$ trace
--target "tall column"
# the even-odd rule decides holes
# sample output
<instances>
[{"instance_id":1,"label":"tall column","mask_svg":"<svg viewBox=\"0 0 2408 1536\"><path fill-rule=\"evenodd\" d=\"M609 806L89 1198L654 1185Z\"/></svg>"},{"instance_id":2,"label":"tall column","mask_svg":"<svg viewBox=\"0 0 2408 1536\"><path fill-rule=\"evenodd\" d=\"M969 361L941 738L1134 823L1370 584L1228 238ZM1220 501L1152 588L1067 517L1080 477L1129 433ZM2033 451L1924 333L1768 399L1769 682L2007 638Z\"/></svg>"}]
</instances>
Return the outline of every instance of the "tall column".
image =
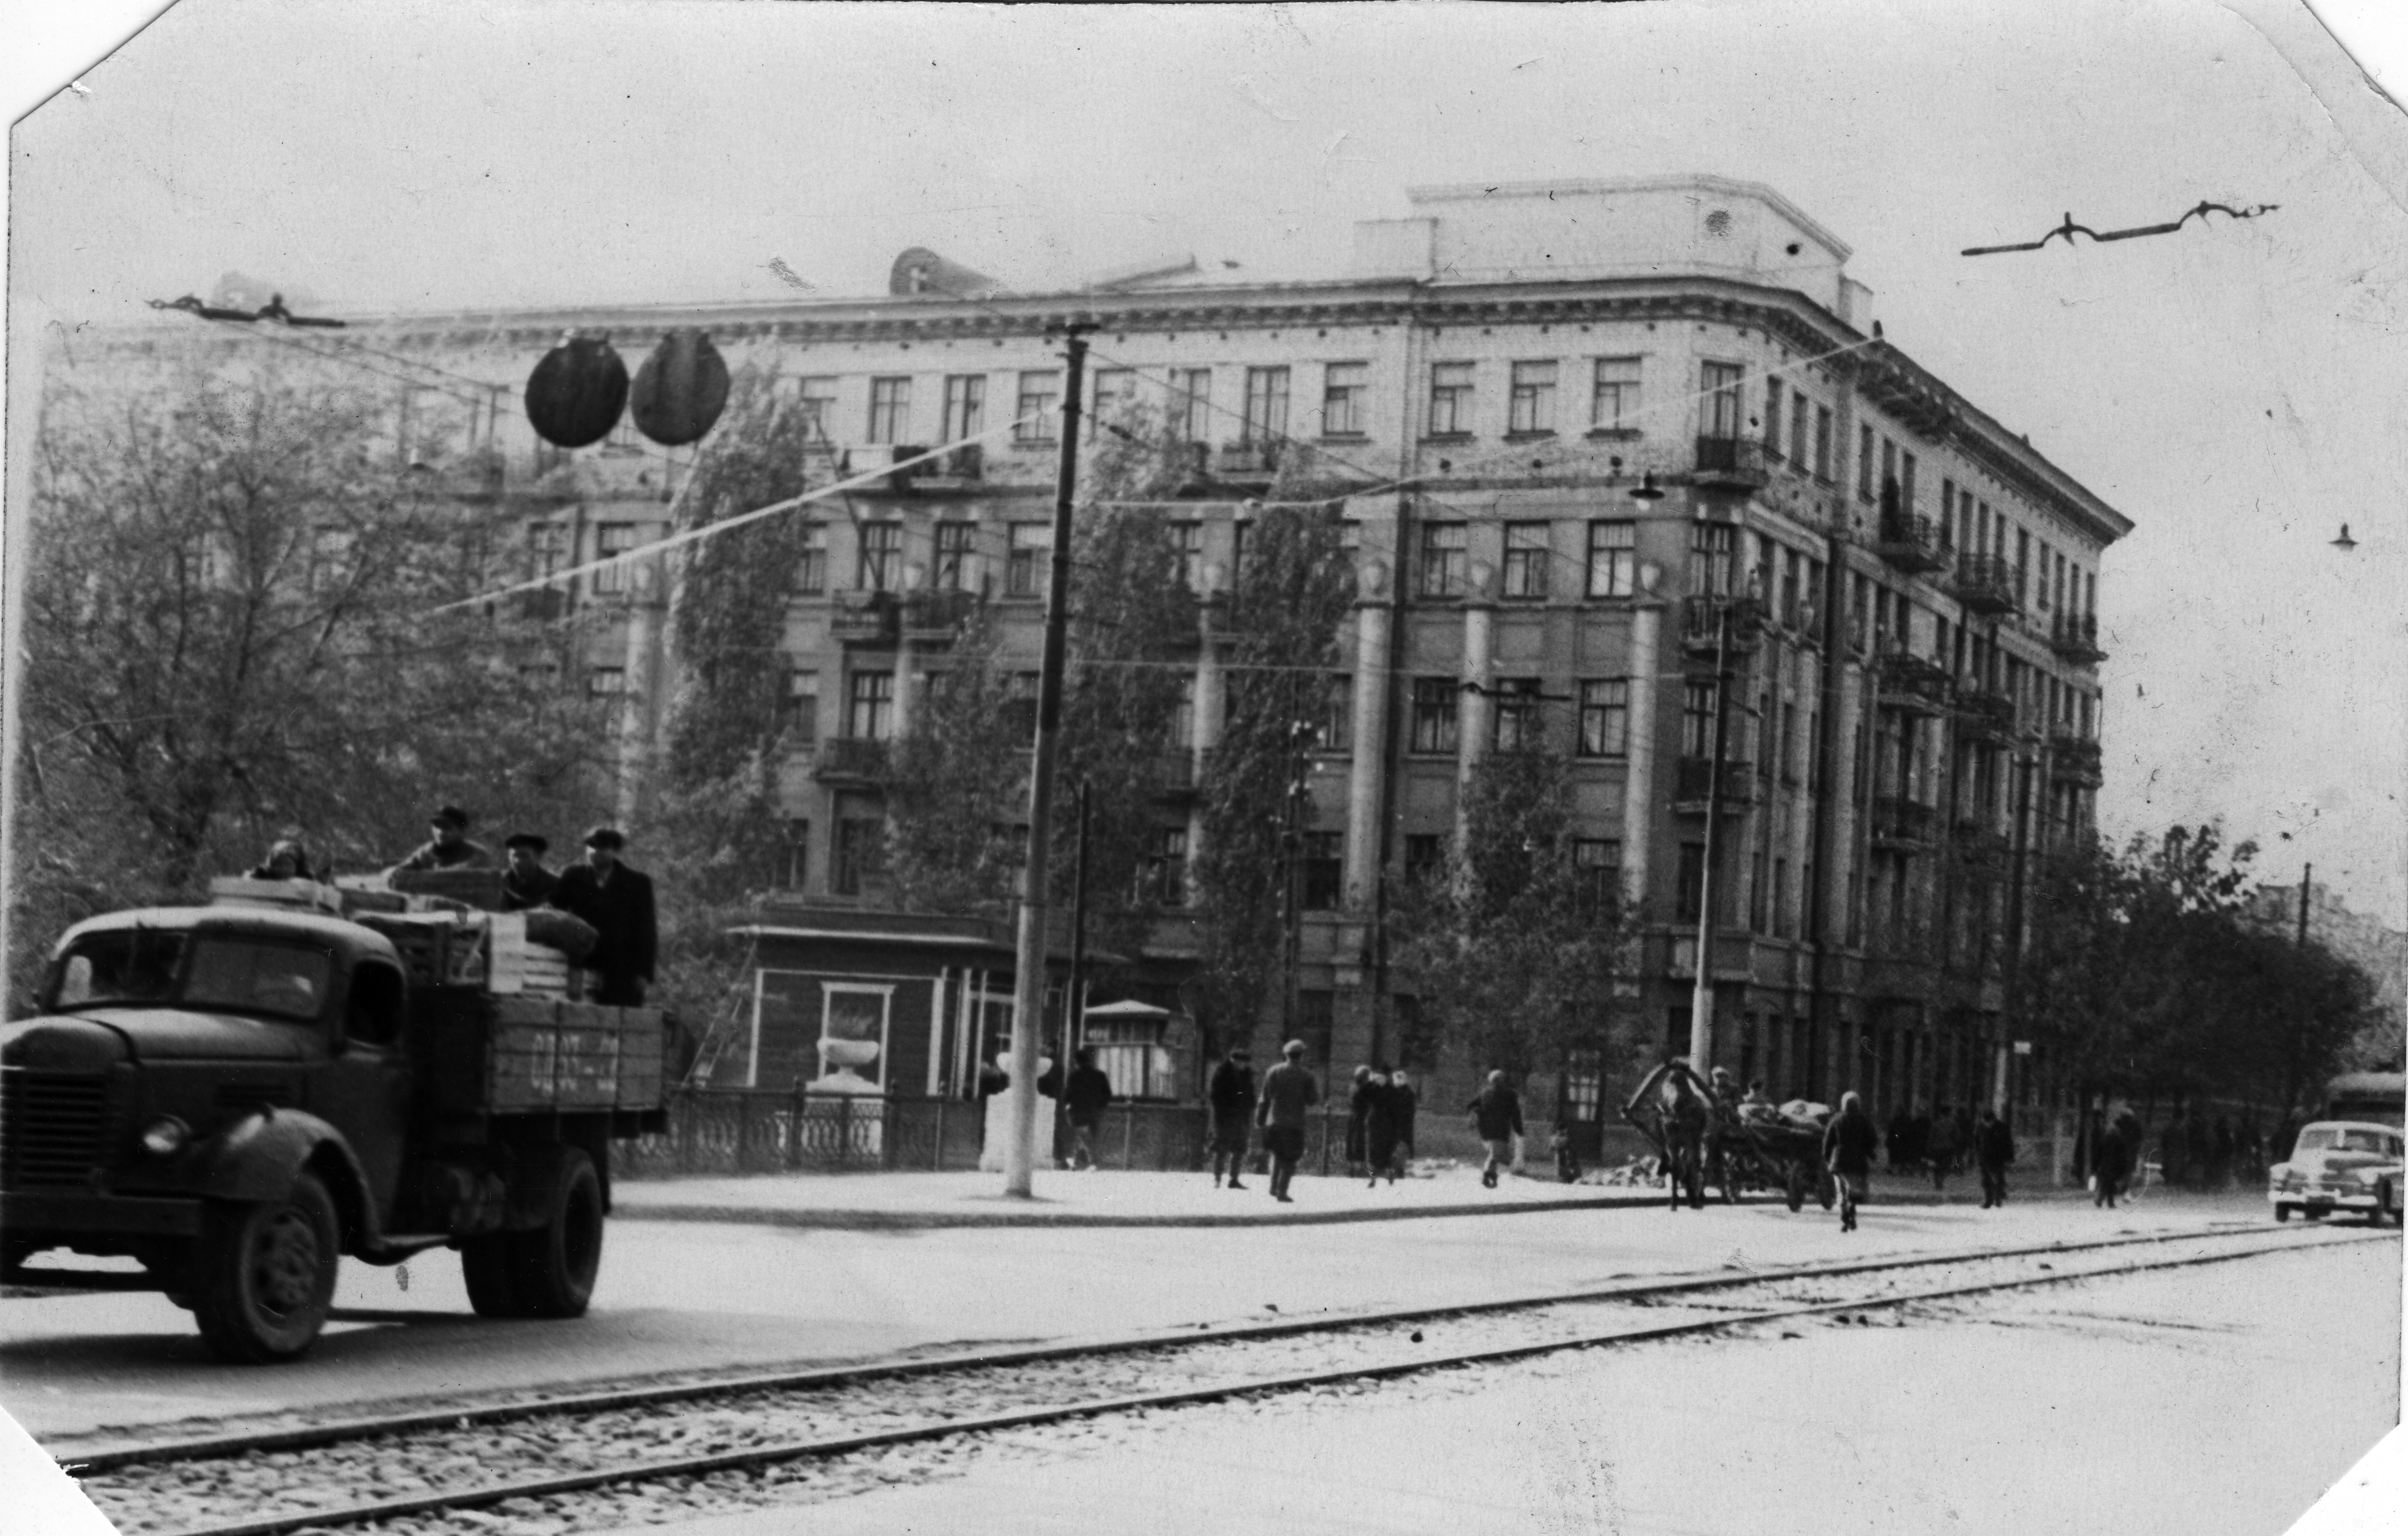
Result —
<instances>
[{"instance_id":1,"label":"tall column","mask_svg":"<svg viewBox=\"0 0 2408 1536\"><path fill-rule=\"evenodd\" d=\"M1222 568L1209 564L1202 573L1206 590L1198 606L1198 649L1195 680L1194 718L1192 724L1193 782L1200 787L1204 781L1209 754L1217 745L1226 714L1226 685L1217 650L1217 638L1224 627L1227 596L1222 589ZM1187 828L1189 867L1192 870L1204 843L1202 800L1200 796L1191 797Z\"/></svg>"},{"instance_id":2,"label":"tall column","mask_svg":"<svg viewBox=\"0 0 2408 1536\"><path fill-rule=\"evenodd\" d=\"M1345 889L1348 907L1359 909L1371 902L1376 885L1380 850L1379 816L1389 692L1387 668L1392 620L1385 590L1387 574L1381 563L1367 560L1358 578L1351 736L1353 747L1346 826Z\"/></svg>"},{"instance_id":3,"label":"tall column","mask_svg":"<svg viewBox=\"0 0 2408 1536\"><path fill-rule=\"evenodd\" d=\"M1474 767L1488 751L1491 736L1492 700L1487 691L1491 684L1494 609L1489 589L1492 573L1483 562L1472 565L1464 610L1462 681L1478 688L1465 688L1458 697L1458 784L1455 818L1457 847L1461 847L1466 832L1466 790Z\"/></svg>"},{"instance_id":4,"label":"tall column","mask_svg":"<svg viewBox=\"0 0 2408 1536\"><path fill-rule=\"evenodd\" d=\"M1665 603L1654 596L1661 572L1652 565L1641 572L1642 589L1648 596L1632 609L1628 671L1628 739L1623 807L1623 883L1626 901L1640 903L1647 900L1656 787L1655 782L1658 734L1657 703L1660 639Z\"/></svg>"},{"instance_id":5,"label":"tall column","mask_svg":"<svg viewBox=\"0 0 2408 1536\"><path fill-rule=\"evenodd\" d=\"M894 699L891 723L891 735L898 740L909 733L915 710L914 676L920 654L909 638L898 639L894 676Z\"/></svg>"},{"instance_id":6,"label":"tall column","mask_svg":"<svg viewBox=\"0 0 2408 1536\"><path fill-rule=\"evenodd\" d=\"M628 600L619 732L620 749L616 792L616 817L623 825L637 821L651 764L656 719L665 718L666 676L660 663L662 583L656 556L628 562Z\"/></svg>"}]
</instances>

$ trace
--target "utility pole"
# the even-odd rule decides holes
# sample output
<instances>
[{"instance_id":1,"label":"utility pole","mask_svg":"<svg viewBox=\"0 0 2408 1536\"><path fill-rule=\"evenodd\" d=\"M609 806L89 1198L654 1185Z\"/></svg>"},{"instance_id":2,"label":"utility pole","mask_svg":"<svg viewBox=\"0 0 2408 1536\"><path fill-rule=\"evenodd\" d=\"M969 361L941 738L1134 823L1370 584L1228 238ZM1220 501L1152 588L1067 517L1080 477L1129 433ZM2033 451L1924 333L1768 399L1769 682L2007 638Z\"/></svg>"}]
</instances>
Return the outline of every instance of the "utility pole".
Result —
<instances>
[{"instance_id":1,"label":"utility pole","mask_svg":"<svg viewBox=\"0 0 2408 1536\"><path fill-rule=\"evenodd\" d=\"M2313 873L2313 863L2304 864L2297 924L2297 945L2303 950L2308 942L2309 927L2310 899Z\"/></svg>"},{"instance_id":2,"label":"utility pole","mask_svg":"<svg viewBox=\"0 0 2408 1536\"><path fill-rule=\"evenodd\" d=\"M1038 1114L1038 1061L1045 988L1050 835L1065 668L1073 497L1076 484L1079 418L1085 352L1084 325L1073 323L1068 333L1066 381L1038 709L1029 793L1029 822L1018 937L1011 1043L1010 1135L1005 1159L1006 1195L1031 1198ZM1057 1067L1067 1087L1068 1058Z\"/></svg>"},{"instance_id":3,"label":"utility pole","mask_svg":"<svg viewBox=\"0 0 2408 1536\"><path fill-rule=\"evenodd\" d=\"M1726 596L1720 607L1716 648L1716 692L1713 746L1709 774L1689 1047L1691 1068L1702 1074L1713 1068L1714 1001L1713 969L1716 858L1726 757L1730 676L1728 663L1736 599Z\"/></svg>"},{"instance_id":4,"label":"utility pole","mask_svg":"<svg viewBox=\"0 0 2408 1536\"><path fill-rule=\"evenodd\" d=\"M1076 791L1077 830L1073 880L1071 952L1057 1064L1057 1117L1067 1125L1069 1077L1083 1026L1084 927L1086 910L1090 783L1082 777Z\"/></svg>"}]
</instances>

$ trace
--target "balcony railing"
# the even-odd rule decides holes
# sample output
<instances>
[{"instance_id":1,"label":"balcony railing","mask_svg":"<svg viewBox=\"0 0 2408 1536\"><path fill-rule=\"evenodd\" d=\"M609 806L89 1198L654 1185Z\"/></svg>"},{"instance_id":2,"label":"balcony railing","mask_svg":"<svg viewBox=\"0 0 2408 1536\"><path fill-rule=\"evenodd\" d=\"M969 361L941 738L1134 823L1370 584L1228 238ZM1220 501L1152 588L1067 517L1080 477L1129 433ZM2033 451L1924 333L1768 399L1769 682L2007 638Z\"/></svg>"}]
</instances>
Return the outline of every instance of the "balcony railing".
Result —
<instances>
[{"instance_id":1,"label":"balcony railing","mask_svg":"<svg viewBox=\"0 0 2408 1536\"><path fill-rule=\"evenodd\" d=\"M888 771L888 741L864 738L828 738L820 741L813 767L813 777L823 782L870 783L882 780Z\"/></svg>"},{"instance_id":2,"label":"balcony railing","mask_svg":"<svg viewBox=\"0 0 2408 1536\"><path fill-rule=\"evenodd\" d=\"M1727 610L1731 618L1727 646L1732 654L1743 653L1755 645L1765 619L1765 604L1752 596L1690 596L1682 602L1683 647L1693 653L1711 659L1721 641L1723 613Z\"/></svg>"},{"instance_id":3,"label":"balcony railing","mask_svg":"<svg viewBox=\"0 0 2408 1536\"><path fill-rule=\"evenodd\" d=\"M1681 812L1704 812L1712 787L1713 759L1705 756L1684 756L1679 760L1676 771L1674 803ZM1727 757L1724 762L1720 801L1725 808L1753 803L1756 776L1752 762Z\"/></svg>"},{"instance_id":4,"label":"balcony railing","mask_svg":"<svg viewBox=\"0 0 2408 1536\"><path fill-rule=\"evenodd\" d=\"M844 644L892 644L897 636L897 607L894 595L882 591L840 593L830 616L831 635Z\"/></svg>"},{"instance_id":5,"label":"balcony railing","mask_svg":"<svg viewBox=\"0 0 2408 1536\"><path fill-rule=\"evenodd\" d=\"M954 449L939 457L918 467L910 472L916 481L933 489L941 489L950 484L974 484L983 481L983 443L969 443Z\"/></svg>"},{"instance_id":6,"label":"balcony railing","mask_svg":"<svg viewBox=\"0 0 2408 1536\"><path fill-rule=\"evenodd\" d=\"M1283 444L1278 439L1257 438L1222 444L1214 457L1213 473L1219 479L1251 480L1268 479L1278 470Z\"/></svg>"},{"instance_id":7,"label":"balcony railing","mask_svg":"<svg viewBox=\"0 0 2408 1536\"><path fill-rule=\"evenodd\" d=\"M2052 756L2052 776L2059 781L2097 787L2103 782L2101 750L2098 740L2086 739L2071 731L2061 730L2051 734L2050 742Z\"/></svg>"},{"instance_id":8,"label":"balcony railing","mask_svg":"<svg viewBox=\"0 0 2408 1536\"><path fill-rule=\"evenodd\" d=\"M2075 614L2059 612L2053 620L2050 638L2052 649L2062 658L2073 664L2089 665L2105 659L2105 653L2100 647L2097 614Z\"/></svg>"},{"instance_id":9,"label":"balcony railing","mask_svg":"<svg viewBox=\"0 0 2408 1536\"><path fill-rule=\"evenodd\" d=\"M1875 553L1884 560L1902 572L1916 573L1945 569L1950 560L1947 553L1941 545L1935 524L1929 517L1885 511L1881 518Z\"/></svg>"},{"instance_id":10,"label":"balcony railing","mask_svg":"<svg viewBox=\"0 0 2408 1536\"><path fill-rule=\"evenodd\" d=\"M1948 706L1952 681L1946 668L1937 662L1917 655L1892 641L1877 647L1879 703L1884 707L1902 709L1935 714Z\"/></svg>"},{"instance_id":11,"label":"balcony railing","mask_svg":"<svg viewBox=\"0 0 2408 1536\"><path fill-rule=\"evenodd\" d=\"M980 595L966 590L916 591L904 596L900 625L906 637L921 642L950 641L976 610L981 601Z\"/></svg>"},{"instance_id":12,"label":"balcony railing","mask_svg":"<svg viewBox=\"0 0 2408 1536\"><path fill-rule=\"evenodd\" d=\"M1978 679L1971 678L1959 682L1955 693L1954 707L1959 718L1959 732L1966 739L1995 742L2011 740L2016 726L2016 706L2013 696L1988 686Z\"/></svg>"},{"instance_id":13,"label":"balcony railing","mask_svg":"<svg viewBox=\"0 0 2408 1536\"><path fill-rule=\"evenodd\" d=\"M1700 436L1695 441L1696 454L1693 482L1699 490L1744 494L1763 487L1770 479L1770 464L1760 443L1752 439Z\"/></svg>"},{"instance_id":14,"label":"balcony railing","mask_svg":"<svg viewBox=\"0 0 2408 1536\"><path fill-rule=\"evenodd\" d=\"M1875 797L1872 808L1871 839L1877 847L1909 851L1929 847L1937 839L1938 814L1936 808L1901 796L1886 795Z\"/></svg>"},{"instance_id":15,"label":"balcony railing","mask_svg":"<svg viewBox=\"0 0 2408 1536\"><path fill-rule=\"evenodd\" d=\"M1968 553L1959 557L1951 591L1969 611L1985 614L2010 614L2019 608L2015 585L2015 568L2000 555Z\"/></svg>"}]
</instances>

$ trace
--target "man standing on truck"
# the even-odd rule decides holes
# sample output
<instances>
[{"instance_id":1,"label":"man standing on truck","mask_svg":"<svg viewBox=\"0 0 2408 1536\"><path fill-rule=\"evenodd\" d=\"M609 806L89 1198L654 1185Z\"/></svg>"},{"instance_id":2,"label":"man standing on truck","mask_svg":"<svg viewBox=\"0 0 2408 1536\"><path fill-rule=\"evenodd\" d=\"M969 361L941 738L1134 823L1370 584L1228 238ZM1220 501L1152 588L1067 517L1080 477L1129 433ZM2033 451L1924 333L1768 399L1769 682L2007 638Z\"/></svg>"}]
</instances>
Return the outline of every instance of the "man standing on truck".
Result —
<instances>
[{"instance_id":1,"label":"man standing on truck","mask_svg":"<svg viewBox=\"0 0 2408 1536\"><path fill-rule=\"evenodd\" d=\"M511 834L505 841L507 866L502 881L504 911L522 912L546 904L550 900L560 878L543 866L542 857L548 849L548 840L537 833L520 832Z\"/></svg>"},{"instance_id":2,"label":"man standing on truck","mask_svg":"<svg viewBox=\"0 0 2408 1536\"><path fill-rule=\"evenodd\" d=\"M431 819L432 839L407 855L395 868L413 871L436 869L489 868L493 862L489 850L466 838L466 833L471 820L467 812L455 805L439 807Z\"/></svg>"},{"instance_id":3,"label":"man standing on truck","mask_svg":"<svg viewBox=\"0 0 2408 1536\"><path fill-rule=\"evenodd\" d=\"M604 1005L640 1007L653 976L657 941L653 888L649 877L621 862L624 836L614 827L598 826L586 835L586 860L563 869L551 895L551 904L583 920L595 928L598 939L583 963L597 982L588 999Z\"/></svg>"}]
</instances>

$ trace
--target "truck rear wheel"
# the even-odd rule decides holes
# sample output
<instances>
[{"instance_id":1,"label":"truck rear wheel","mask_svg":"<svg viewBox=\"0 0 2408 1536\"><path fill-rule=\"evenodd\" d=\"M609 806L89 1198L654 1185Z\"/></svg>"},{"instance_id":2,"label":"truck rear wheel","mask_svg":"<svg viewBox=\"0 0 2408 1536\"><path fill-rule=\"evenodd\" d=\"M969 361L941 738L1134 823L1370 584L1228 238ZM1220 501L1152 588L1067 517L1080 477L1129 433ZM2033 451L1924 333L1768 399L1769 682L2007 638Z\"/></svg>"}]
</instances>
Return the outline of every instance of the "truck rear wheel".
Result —
<instances>
[{"instance_id":1,"label":"truck rear wheel","mask_svg":"<svg viewBox=\"0 0 2408 1536\"><path fill-rule=\"evenodd\" d=\"M549 1318L577 1317L585 1313L598 1270L603 1238L604 1213L598 1176L587 1154L577 1148L562 1148L544 1224L535 1229L506 1234L509 1247L509 1278L518 1315Z\"/></svg>"},{"instance_id":2,"label":"truck rear wheel","mask_svg":"<svg viewBox=\"0 0 2408 1536\"><path fill-rule=\"evenodd\" d=\"M184 1293L206 1342L220 1356L244 1364L294 1358L313 1343L328 1315L339 1264L340 1231L335 1204L321 1182L305 1171L283 1199L258 1202L212 1204L204 1215L203 1230L194 1250L191 1281Z\"/></svg>"}]
</instances>

